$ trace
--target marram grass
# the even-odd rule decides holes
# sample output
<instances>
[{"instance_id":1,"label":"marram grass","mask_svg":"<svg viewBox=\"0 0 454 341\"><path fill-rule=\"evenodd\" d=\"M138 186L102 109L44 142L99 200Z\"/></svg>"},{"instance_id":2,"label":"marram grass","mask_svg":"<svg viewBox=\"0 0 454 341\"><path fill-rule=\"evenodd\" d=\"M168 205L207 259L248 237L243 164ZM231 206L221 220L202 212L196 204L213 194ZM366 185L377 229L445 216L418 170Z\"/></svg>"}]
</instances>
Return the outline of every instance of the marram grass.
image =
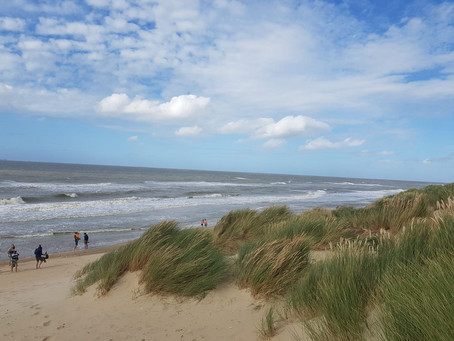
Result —
<instances>
[{"instance_id":1,"label":"marram grass","mask_svg":"<svg viewBox=\"0 0 454 341\"><path fill-rule=\"evenodd\" d=\"M142 270L141 278L147 291L172 293L177 295L190 296L201 295L205 292L214 288L225 276L227 267L223 256L213 243L210 231L200 229L178 230L176 222L163 222L152 227L140 238L112 252L107 253L98 260L88 265L75 275L79 279L74 289L74 293L83 293L88 286L98 282L97 292L102 295L108 292L124 272Z\"/></svg>"},{"instance_id":2,"label":"marram grass","mask_svg":"<svg viewBox=\"0 0 454 341\"><path fill-rule=\"evenodd\" d=\"M454 236L454 184L411 190L381 199L365 208L342 207L332 211L318 208L295 215L284 206L274 206L260 212L248 209L232 211L222 218L213 230L201 229L179 230L177 222L163 222L152 227L139 239L103 256L97 261L86 266L76 275L79 279L74 291L81 294L90 285L97 284L99 294L106 294L125 271L141 271L141 278L147 291L173 293L180 295L200 295L213 288L226 277L225 273L234 274L237 286L250 289L253 295L268 297L285 297L289 311L303 320L303 324L312 340L363 340L370 310L375 311L383 340L454 340L453 282ZM329 250L332 256L314 263L308 262L311 248L323 249L333 245ZM262 330L266 334L274 332L272 309L263 321ZM225 261L231 254L237 254L235 263L230 265Z\"/></svg>"},{"instance_id":3,"label":"marram grass","mask_svg":"<svg viewBox=\"0 0 454 341\"><path fill-rule=\"evenodd\" d=\"M239 248L246 243L260 238L266 231L270 225L278 224L288 219L293 215L286 206L272 206L267 208L260 213L254 210L248 209L235 210L231 211L220 220L213 229L214 241L223 251L229 254L233 254L237 253Z\"/></svg>"},{"instance_id":4,"label":"marram grass","mask_svg":"<svg viewBox=\"0 0 454 341\"><path fill-rule=\"evenodd\" d=\"M283 294L292 285L297 281L308 262L310 247L312 243L310 239L303 235L291 239L263 240L245 245L241 248L236 262L235 275L238 286L242 288L248 288L253 295L269 296Z\"/></svg>"},{"instance_id":5,"label":"marram grass","mask_svg":"<svg viewBox=\"0 0 454 341\"><path fill-rule=\"evenodd\" d=\"M362 327L366 320L367 314L367 305L378 282L377 278L378 274L373 254L361 245L361 247L342 250L332 257L324 261L313 264L309 267L300 280L287 294L287 305L306 321L316 317L318 319L303 323L313 340L359 340L362 333Z\"/></svg>"},{"instance_id":6,"label":"marram grass","mask_svg":"<svg viewBox=\"0 0 454 341\"><path fill-rule=\"evenodd\" d=\"M271 308L269 308L264 318L262 318L260 327L258 329L259 334L262 339L269 339L273 337L276 333L276 330L274 318L274 310L271 306Z\"/></svg>"},{"instance_id":7,"label":"marram grass","mask_svg":"<svg viewBox=\"0 0 454 341\"><path fill-rule=\"evenodd\" d=\"M384 277L381 287L382 302L380 306L381 311L380 318L381 334L382 340L398 341L417 340L432 340L447 341L454 340L454 277L453 254L442 254L422 265L414 264L408 267L401 265L398 271L388 274Z\"/></svg>"},{"instance_id":8,"label":"marram grass","mask_svg":"<svg viewBox=\"0 0 454 341\"><path fill-rule=\"evenodd\" d=\"M404 229L395 236L384 234L371 244L368 240L346 241L334 250L335 254L331 258L309 265L296 285L291 288L286 295L288 307L304 320L304 325L313 340L362 340L367 323L368 312L375 307L382 307L381 325L384 340L449 340L452 336L452 318L447 318L446 314L452 314L453 305L446 309L447 302L453 302L454 289L451 273L454 256L454 215L446 214L441 218L417 222ZM449 321L445 323L427 323L427 319ZM439 326L438 332L431 338L432 329ZM434 301L432 310L425 306L431 303L427 297ZM406 286L414 292L407 295Z\"/></svg>"},{"instance_id":9,"label":"marram grass","mask_svg":"<svg viewBox=\"0 0 454 341\"><path fill-rule=\"evenodd\" d=\"M214 245L210 234L203 230L198 229L187 229L179 232L175 237L171 244L160 248L149 259L142 272L141 280L145 283L146 290L150 292L162 292L173 293L185 296L194 296L215 288L220 281L225 277L226 271L226 264L223 256Z\"/></svg>"}]
</instances>

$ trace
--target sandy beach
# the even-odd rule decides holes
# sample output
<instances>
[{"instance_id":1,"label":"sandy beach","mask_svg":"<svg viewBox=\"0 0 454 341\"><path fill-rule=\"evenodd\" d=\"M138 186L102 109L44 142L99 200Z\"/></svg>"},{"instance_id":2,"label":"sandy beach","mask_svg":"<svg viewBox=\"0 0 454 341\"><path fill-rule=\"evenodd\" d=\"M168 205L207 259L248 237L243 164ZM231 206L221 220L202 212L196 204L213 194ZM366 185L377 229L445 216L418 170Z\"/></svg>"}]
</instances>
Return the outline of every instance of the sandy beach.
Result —
<instances>
[{"instance_id":1,"label":"sandy beach","mask_svg":"<svg viewBox=\"0 0 454 341\"><path fill-rule=\"evenodd\" d=\"M72 296L71 289L75 282L73 278L74 273L88 263L97 259L109 249L100 248L89 250L63 253L51 256L47 263L43 264L41 269L35 269L35 259L20 259L18 272L11 273L6 261L0 262L0 331L1 339L18 340L182 340L261 340L258 329L269 307L268 303L255 299L245 290L241 290L232 284L226 284L211 292L201 301L194 299L180 299L172 296L144 295L138 280L138 273L127 273L105 297L97 297L94 285L82 296ZM277 334L271 340L292 340L294 334L302 334L299 325L286 320L277 322Z\"/></svg>"}]
</instances>

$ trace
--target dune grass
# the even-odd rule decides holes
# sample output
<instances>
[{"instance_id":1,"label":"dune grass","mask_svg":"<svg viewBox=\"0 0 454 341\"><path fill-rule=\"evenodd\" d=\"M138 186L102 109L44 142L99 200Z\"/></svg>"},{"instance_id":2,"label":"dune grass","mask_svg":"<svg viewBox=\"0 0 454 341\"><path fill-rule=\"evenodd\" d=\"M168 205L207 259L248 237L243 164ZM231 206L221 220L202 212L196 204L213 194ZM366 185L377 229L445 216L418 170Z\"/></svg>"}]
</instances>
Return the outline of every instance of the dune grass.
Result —
<instances>
[{"instance_id":1,"label":"dune grass","mask_svg":"<svg viewBox=\"0 0 454 341\"><path fill-rule=\"evenodd\" d=\"M218 222L213 230L203 229L180 230L176 222L163 222L152 227L139 239L103 256L97 261L88 265L77 274L78 280L73 292L82 294L88 286L97 283L99 294L106 294L125 271L141 271L141 279L147 291L171 293L188 296L200 295L216 287L229 274L233 274L235 282L240 288L246 288L255 296L284 298L289 312L301 319L312 340L362 340L368 324L368 313L377 310L381 336L385 340L454 340L453 322L454 236L454 184L427 187L420 190L414 189L381 199L364 208L341 207L334 210L317 208L294 215L286 206L272 206L260 212L248 209L231 211ZM262 323L262 336L269 337L275 330L271 308ZM314 263L310 262L310 250L328 248L332 256ZM230 255L237 255L233 263L226 262Z\"/></svg>"},{"instance_id":2,"label":"dune grass","mask_svg":"<svg viewBox=\"0 0 454 341\"><path fill-rule=\"evenodd\" d=\"M362 328L367 316L367 306L377 284L378 273L374 255L363 246L353 247L340 251L335 255L327 260L311 265L296 285L287 293L287 304L305 321L304 325L314 340L359 340L362 333ZM318 319L311 321L314 316Z\"/></svg>"},{"instance_id":3,"label":"dune grass","mask_svg":"<svg viewBox=\"0 0 454 341\"><path fill-rule=\"evenodd\" d=\"M312 242L305 235L289 239L280 239L267 241L266 239L244 245L239 251L238 258L235 264L235 276L238 286L242 288L248 288L253 295L270 296L284 293L291 285L297 281L303 269L307 266L309 253Z\"/></svg>"},{"instance_id":4,"label":"dune grass","mask_svg":"<svg viewBox=\"0 0 454 341\"><path fill-rule=\"evenodd\" d=\"M299 215L291 217L279 224L271 225L267 228L266 233L269 239L274 239L285 238L290 239L298 236L305 235L311 238L314 248L320 247L326 245L332 241L337 241L342 237L348 234L347 226L344 221L335 218L329 211L327 213L318 209L313 209L305 212Z\"/></svg>"},{"instance_id":5,"label":"dune grass","mask_svg":"<svg viewBox=\"0 0 454 341\"><path fill-rule=\"evenodd\" d=\"M234 210L223 216L213 229L214 242L225 252L229 254L234 254L238 252L239 247L262 236L270 225L275 225L290 218L294 214L285 206L271 206L260 212L249 209Z\"/></svg>"},{"instance_id":6,"label":"dune grass","mask_svg":"<svg viewBox=\"0 0 454 341\"><path fill-rule=\"evenodd\" d=\"M211 234L207 230L199 229L179 230L177 222L163 222L152 227L140 238L124 246L113 252L106 253L99 260L89 264L76 274L77 282L73 290L75 294L82 293L92 284L98 283L97 291L101 295L106 294L124 272L142 270L141 278L148 292L163 292L186 296L204 295L203 293L214 288L223 278L226 274L227 267L223 256L213 243Z\"/></svg>"},{"instance_id":7,"label":"dune grass","mask_svg":"<svg viewBox=\"0 0 454 341\"><path fill-rule=\"evenodd\" d=\"M403 192L393 196L385 197L362 209L359 209L351 220L352 227L375 231L379 231L381 229L390 230L395 233L412 220L419 217L427 217L431 210L427 205L424 197L421 193L407 192Z\"/></svg>"},{"instance_id":8,"label":"dune grass","mask_svg":"<svg viewBox=\"0 0 454 341\"><path fill-rule=\"evenodd\" d=\"M141 280L145 283L145 287L148 292L160 292L173 293L185 296L192 296L202 294L215 288L226 275L226 263L223 256L215 246L212 241L211 235L202 229L188 229L177 232L169 245L158 248L149 258L142 271Z\"/></svg>"},{"instance_id":9,"label":"dune grass","mask_svg":"<svg viewBox=\"0 0 454 341\"><path fill-rule=\"evenodd\" d=\"M447 303L443 298L454 296L453 284L446 286L447 279L451 279L450 274L435 276L434 272L443 270L448 266L452 267L452 260L454 256L454 215L446 214L441 218L415 222L395 236L384 233L371 245L367 239L358 239L354 242L340 244L333 257L308 266L300 280L287 293L286 299L288 307L300 317L313 340L361 340L367 325L367 316L370 309L383 306L381 322L386 340L418 340L435 339L446 340L450 338L429 338L430 331L416 331L425 328L426 323L423 317L428 318L425 313L413 314L410 325L405 323L411 320L407 316L412 310L427 311L434 315L434 320L447 318L442 306ZM427 294L435 297L440 296L440 301L430 310L426 310L425 304L430 304L423 299L418 299L418 295L424 298ZM413 286L413 297L407 296L405 285ZM451 334L451 330L445 330L439 333ZM426 276L431 278L433 282L425 281ZM392 323L397 323L396 327L388 328ZM439 324L444 328L448 328L449 324ZM446 290L451 290L451 295L446 296ZM402 331L401 322L408 330ZM399 330L392 333L393 328ZM437 287L436 283L445 288ZM402 302L395 302L402 298Z\"/></svg>"},{"instance_id":10,"label":"dune grass","mask_svg":"<svg viewBox=\"0 0 454 341\"><path fill-rule=\"evenodd\" d=\"M380 305L380 326L382 340L394 340L398 341L415 340L454 340L454 278L453 255L443 254L423 264L413 264L409 266L400 265L396 272L390 273L385 276L381 284L382 303Z\"/></svg>"},{"instance_id":11,"label":"dune grass","mask_svg":"<svg viewBox=\"0 0 454 341\"><path fill-rule=\"evenodd\" d=\"M271 308L269 308L264 318L262 318L260 327L258 329L259 334L262 339L269 339L273 337L276 333L276 330L274 318L274 310L271 306Z\"/></svg>"}]
</instances>

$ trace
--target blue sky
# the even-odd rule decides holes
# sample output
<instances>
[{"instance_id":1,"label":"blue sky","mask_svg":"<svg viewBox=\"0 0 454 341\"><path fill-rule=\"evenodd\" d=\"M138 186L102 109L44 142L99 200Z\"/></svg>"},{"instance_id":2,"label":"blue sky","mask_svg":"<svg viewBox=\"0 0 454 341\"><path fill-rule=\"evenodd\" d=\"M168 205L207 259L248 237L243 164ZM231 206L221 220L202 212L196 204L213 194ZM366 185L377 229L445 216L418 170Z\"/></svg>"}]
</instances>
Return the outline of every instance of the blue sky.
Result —
<instances>
[{"instance_id":1,"label":"blue sky","mask_svg":"<svg viewBox=\"0 0 454 341\"><path fill-rule=\"evenodd\" d=\"M2 5L0 14L0 159L17 160L276 173L367 178L454 182L454 2L430 1L374 1L370 0L324 1L251 1L219 0L209 1L87 0L83 1L11 0Z\"/></svg>"}]
</instances>

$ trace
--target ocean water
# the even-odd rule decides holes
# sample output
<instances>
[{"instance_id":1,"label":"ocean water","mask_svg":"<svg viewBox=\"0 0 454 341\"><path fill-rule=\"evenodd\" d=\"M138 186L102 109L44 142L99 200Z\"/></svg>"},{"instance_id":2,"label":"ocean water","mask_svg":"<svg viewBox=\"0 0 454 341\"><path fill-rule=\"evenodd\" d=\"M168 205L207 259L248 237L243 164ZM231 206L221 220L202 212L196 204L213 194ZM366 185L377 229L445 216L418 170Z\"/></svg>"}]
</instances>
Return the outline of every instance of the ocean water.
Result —
<instances>
[{"instance_id":1,"label":"ocean water","mask_svg":"<svg viewBox=\"0 0 454 341\"><path fill-rule=\"evenodd\" d=\"M73 235L75 231L88 233L91 248L129 241L138 238L150 226L163 220L177 220L182 228L199 227L201 219L206 219L211 227L231 210L247 208L260 210L273 205L285 205L296 213L315 207L334 208L338 206L362 207L382 197L412 188L422 188L430 183L380 180L270 174L223 172L146 168L66 164L0 161L0 259L7 259L6 251L13 242L22 257L33 256L33 251L40 243L49 254L73 250Z\"/></svg>"}]
</instances>

